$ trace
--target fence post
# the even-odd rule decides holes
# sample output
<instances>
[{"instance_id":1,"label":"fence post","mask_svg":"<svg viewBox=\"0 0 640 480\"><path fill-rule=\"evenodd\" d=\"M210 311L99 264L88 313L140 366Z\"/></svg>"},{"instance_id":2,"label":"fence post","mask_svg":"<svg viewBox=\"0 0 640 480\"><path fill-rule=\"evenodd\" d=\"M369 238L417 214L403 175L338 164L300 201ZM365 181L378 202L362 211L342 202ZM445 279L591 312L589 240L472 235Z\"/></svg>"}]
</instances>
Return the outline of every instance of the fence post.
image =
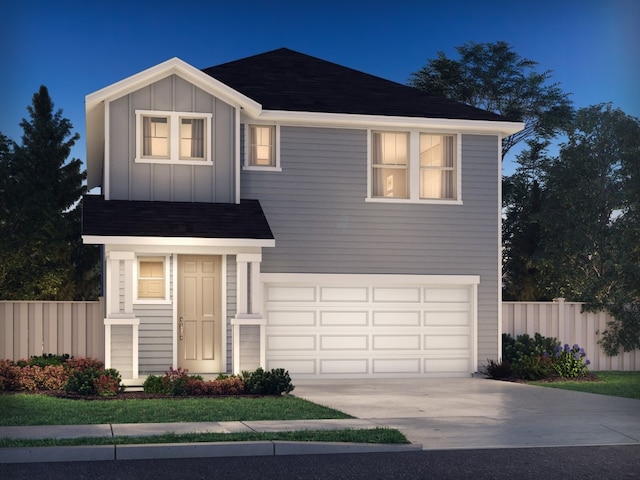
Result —
<instances>
[{"instance_id":1,"label":"fence post","mask_svg":"<svg viewBox=\"0 0 640 480\"><path fill-rule=\"evenodd\" d=\"M565 321L565 298L561 297L552 299L557 306L558 310L558 340L565 337L565 330L566 326Z\"/></svg>"}]
</instances>

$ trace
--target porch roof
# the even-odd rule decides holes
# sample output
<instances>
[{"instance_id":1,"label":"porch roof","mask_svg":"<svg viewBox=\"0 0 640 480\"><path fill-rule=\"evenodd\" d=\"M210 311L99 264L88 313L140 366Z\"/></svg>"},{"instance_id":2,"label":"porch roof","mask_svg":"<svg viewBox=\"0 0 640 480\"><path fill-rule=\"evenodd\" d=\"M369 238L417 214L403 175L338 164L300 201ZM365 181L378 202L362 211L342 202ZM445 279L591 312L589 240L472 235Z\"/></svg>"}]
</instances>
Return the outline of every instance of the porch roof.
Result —
<instances>
[{"instance_id":1,"label":"porch roof","mask_svg":"<svg viewBox=\"0 0 640 480\"><path fill-rule=\"evenodd\" d=\"M248 239L274 240L274 237L258 200L243 200L238 204L189 202L147 201L107 200L102 195L85 195L82 200L82 236L153 237Z\"/></svg>"}]
</instances>

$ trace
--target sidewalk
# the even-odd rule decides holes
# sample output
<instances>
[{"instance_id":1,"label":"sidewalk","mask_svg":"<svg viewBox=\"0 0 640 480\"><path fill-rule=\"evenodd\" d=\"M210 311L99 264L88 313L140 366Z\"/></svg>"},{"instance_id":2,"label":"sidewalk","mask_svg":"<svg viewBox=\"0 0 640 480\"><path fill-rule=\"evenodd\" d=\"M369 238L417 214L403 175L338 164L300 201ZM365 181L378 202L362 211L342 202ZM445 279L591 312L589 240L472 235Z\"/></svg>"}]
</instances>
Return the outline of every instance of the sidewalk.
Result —
<instances>
[{"instance_id":1,"label":"sidewalk","mask_svg":"<svg viewBox=\"0 0 640 480\"><path fill-rule=\"evenodd\" d=\"M240 456L257 456L319 454L420 451L422 445L398 445L320 442L254 441L250 442L218 442L87 446L63 447L34 447L0 448L0 463L119 460ZM93 425L13 426L0 428L0 438L27 439L52 439L136 437L160 435L164 434L266 432L317 430L365 429L382 427L375 422L357 419L325 419L323 420L267 421L179 423L101 424Z\"/></svg>"}]
</instances>

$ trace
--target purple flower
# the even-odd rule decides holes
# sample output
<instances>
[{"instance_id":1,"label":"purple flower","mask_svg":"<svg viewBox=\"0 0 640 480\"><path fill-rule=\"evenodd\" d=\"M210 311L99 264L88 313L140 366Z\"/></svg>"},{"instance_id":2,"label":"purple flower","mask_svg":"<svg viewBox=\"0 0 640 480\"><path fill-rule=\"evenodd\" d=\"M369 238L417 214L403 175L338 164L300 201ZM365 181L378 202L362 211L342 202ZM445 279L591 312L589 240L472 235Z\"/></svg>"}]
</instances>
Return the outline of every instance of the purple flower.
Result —
<instances>
[{"instance_id":1,"label":"purple flower","mask_svg":"<svg viewBox=\"0 0 640 480\"><path fill-rule=\"evenodd\" d=\"M579 353L574 353L574 356L575 360L580 360L580 358L581 358Z\"/></svg>"},{"instance_id":2,"label":"purple flower","mask_svg":"<svg viewBox=\"0 0 640 480\"><path fill-rule=\"evenodd\" d=\"M585 364L588 365L590 365L591 361L590 363L590 360L587 359Z\"/></svg>"},{"instance_id":3,"label":"purple flower","mask_svg":"<svg viewBox=\"0 0 640 480\"><path fill-rule=\"evenodd\" d=\"M585 356L586 354L585 350L583 349L585 348L580 348L579 352L581 356Z\"/></svg>"},{"instance_id":4,"label":"purple flower","mask_svg":"<svg viewBox=\"0 0 640 480\"><path fill-rule=\"evenodd\" d=\"M549 356L550 355L546 352L543 352L543 358L548 358Z\"/></svg>"},{"instance_id":5,"label":"purple flower","mask_svg":"<svg viewBox=\"0 0 640 480\"><path fill-rule=\"evenodd\" d=\"M564 352L568 352L566 353L570 352L571 349L570 348L568 344L565 344L564 347Z\"/></svg>"},{"instance_id":6,"label":"purple flower","mask_svg":"<svg viewBox=\"0 0 640 480\"><path fill-rule=\"evenodd\" d=\"M572 348L574 350L579 350L579 348L580 348L578 344L574 344Z\"/></svg>"}]
</instances>

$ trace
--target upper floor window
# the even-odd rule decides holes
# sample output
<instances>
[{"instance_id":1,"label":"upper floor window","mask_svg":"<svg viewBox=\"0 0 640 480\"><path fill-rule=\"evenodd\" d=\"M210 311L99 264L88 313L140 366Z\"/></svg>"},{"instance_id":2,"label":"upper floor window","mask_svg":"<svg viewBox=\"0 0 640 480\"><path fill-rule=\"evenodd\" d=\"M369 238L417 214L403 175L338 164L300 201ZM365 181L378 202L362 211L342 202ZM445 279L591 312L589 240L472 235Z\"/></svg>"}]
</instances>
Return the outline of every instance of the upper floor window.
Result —
<instances>
[{"instance_id":1,"label":"upper floor window","mask_svg":"<svg viewBox=\"0 0 640 480\"><path fill-rule=\"evenodd\" d=\"M370 150L370 176L369 199L396 199L400 201L417 202L423 201L438 202L460 202L459 187L460 178L459 171L460 160L458 142L460 136L436 134L414 131L372 131Z\"/></svg>"},{"instance_id":2,"label":"upper floor window","mask_svg":"<svg viewBox=\"0 0 640 480\"><path fill-rule=\"evenodd\" d=\"M372 132L372 175L373 179L372 188L372 196L377 197L408 198L408 193L409 145L409 134L405 132Z\"/></svg>"},{"instance_id":3,"label":"upper floor window","mask_svg":"<svg viewBox=\"0 0 640 480\"><path fill-rule=\"evenodd\" d=\"M204 163L211 163L211 122L212 114L198 113L163 112L137 110L136 114L137 122L136 145L136 162L169 162L199 164Z\"/></svg>"},{"instance_id":4,"label":"upper floor window","mask_svg":"<svg viewBox=\"0 0 640 480\"><path fill-rule=\"evenodd\" d=\"M420 199L447 199L452 200L457 199L456 189L457 185L456 170L456 149L453 135L436 135L420 133Z\"/></svg>"},{"instance_id":5,"label":"upper floor window","mask_svg":"<svg viewBox=\"0 0 640 480\"><path fill-rule=\"evenodd\" d=\"M244 169L267 170L280 170L279 163L279 152L278 146L279 128L275 125L247 125L244 130L246 139Z\"/></svg>"}]
</instances>

